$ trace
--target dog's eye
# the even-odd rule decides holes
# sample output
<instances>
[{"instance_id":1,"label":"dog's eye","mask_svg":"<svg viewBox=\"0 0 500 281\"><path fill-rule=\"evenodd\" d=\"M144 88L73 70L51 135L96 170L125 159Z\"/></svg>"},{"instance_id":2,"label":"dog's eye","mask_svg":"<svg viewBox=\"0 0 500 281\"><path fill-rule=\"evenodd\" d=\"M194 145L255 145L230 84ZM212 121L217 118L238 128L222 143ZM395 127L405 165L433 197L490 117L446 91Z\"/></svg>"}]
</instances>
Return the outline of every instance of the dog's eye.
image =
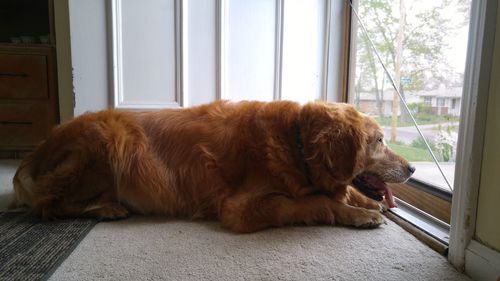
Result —
<instances>
[{"instance_id":1,"label":"dog's eye","mask_svg":"<svg viewBox=\"0 0 500 281\"><path fill-rule=\"evenodd\" d=\"M381 137L380 136L377 140L377 142L384 144L383 143L383 138Z\"/></svg>"}]
</instances>

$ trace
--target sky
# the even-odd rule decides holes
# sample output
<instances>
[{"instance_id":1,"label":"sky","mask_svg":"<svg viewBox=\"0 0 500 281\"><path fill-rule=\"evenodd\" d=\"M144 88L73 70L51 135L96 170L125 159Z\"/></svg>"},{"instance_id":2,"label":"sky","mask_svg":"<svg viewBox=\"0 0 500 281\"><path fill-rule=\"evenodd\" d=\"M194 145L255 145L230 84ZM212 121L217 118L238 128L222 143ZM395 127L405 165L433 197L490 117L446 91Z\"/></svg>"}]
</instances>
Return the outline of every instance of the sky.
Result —
<instances>
[{"instance_id":1,"label":"sky","mask_svg":"<svg viewBox=\"0 0 500 281\"><path fill-rule=\"evenodd\" d=\"M462 28L454 32L450 32L450 36L448 36L446 41L449 45L450 49L446 54L447 57L450 64L457 72L464 73L468 39L468 35L469 27L466 23ZM405 0L408 9L407 16L417 13L419 10L428 9L429 6L436 6L441 4L443 0ZM444 16L453 22L457 24L464 20L455 9L446 9L441 11ZM393 0L397 3L400 0ZM467 17L467 22L470 20Z\"/></svg>"}]
</instances>

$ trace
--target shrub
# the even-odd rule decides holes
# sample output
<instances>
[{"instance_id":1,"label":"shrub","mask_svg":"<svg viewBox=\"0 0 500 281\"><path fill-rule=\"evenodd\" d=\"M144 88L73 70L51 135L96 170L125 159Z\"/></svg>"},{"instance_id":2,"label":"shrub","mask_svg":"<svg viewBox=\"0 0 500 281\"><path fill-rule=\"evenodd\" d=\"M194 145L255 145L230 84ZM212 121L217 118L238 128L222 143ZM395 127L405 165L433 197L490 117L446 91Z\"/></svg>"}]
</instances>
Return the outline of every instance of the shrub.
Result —
<instances>
[{"instance_id":1,"label":"shrub","mask_svg":"<svg viewBox=\"0 0 500 281\"><path fill-rule=\"evenodd\" d=\"M412 147L423 149L427 149L427 146L426 146L424 141L422 137L420 135L419 137L413 140L411 144ZM426 140L433 151L436 151L436 146L434 142L430 140Z\"/></svg>"},{"instance_id":2,"label":"shrub","mask_svg":"<svg viewBox=\"0 0 500 281\"><path fill-rule=\"evenodd\" d=\"M416 115L415 118L418 124L425 124L437 122L437 121L439 118L439 117L433 114L424 113L420 113Z\"/></svg>"},{"instance_id":3,"label":"shrub","mask_svg":"<svg viewBox=\"0 0 500 281\"><path fill-rule=\"evenodd\" d=\"M402 141L397 140L394 142L389 142L389 144L402 145L407 145Z\"/></svg>"},{"instance_id":4,"label":"shrub","mask_svg":"<svg viewBox=\"0 0 500 281\"><path fill-rule=\"evenodd\" d=\"M437 146L436 144L437 149L440 153L441 156L444 161L454 161L454 156L455 158L454 152L456 148L456 146L457 134L449 127L446 129L442 129L440 125L439 128L439 132L437 138Z\"/></svg>"},{"instance_id":5,"label":"shrub","mask_svg":"<svg viewBox=\"0 0 500 281\"><path fill-rule=\"evenodd\" d=\"M418 103L417 106L417 112L421 114L432 114L432 108L431 106L424 103Z\"/></svg>"}]
</instances>

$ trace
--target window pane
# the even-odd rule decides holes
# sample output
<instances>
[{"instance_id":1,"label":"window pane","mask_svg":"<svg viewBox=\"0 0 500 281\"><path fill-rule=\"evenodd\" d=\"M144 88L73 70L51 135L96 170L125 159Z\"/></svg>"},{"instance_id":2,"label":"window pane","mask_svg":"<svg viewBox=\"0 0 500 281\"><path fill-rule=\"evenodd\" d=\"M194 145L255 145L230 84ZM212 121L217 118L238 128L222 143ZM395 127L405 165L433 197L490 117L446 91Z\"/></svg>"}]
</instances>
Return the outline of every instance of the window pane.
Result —
<instances>
[{"instance_id":1,"label":"window pane","mask_svg":"<svg viewBox=\"0 0 500 281\"><path fill-rule=\"evenodd\" d=\"M282 77L282 99L297 101L303 103L310 101L321 99L323 75L323 68L325 40L325 2L322 0L298 0L296 1L285 1L284 6L283 62Z\"/></svg>"},{"instance_id":2,"label":"window pane","mask_svg":"<svg viewBox=\"0 0 500 281\"><path fill-rule=\"evenodd\" d=\"M174 24L174 1L151 0L143 1L128 1L121 2L122 34L122 40L123 98L120 102L132 104L163 104L175 101L175 45L174 41L175 35ZM166 27L158 30L157 26ZM148 15L145 21L144 15Z\"/></svg>"},{"instance_id":3,"label":"window pane","mask_svg":"<svg viewBox=\"0 0 500 281\"><path fill-rule=\"evenodd\" d=\"M435 1L425 0L359 0L358 12L367 29L369 34L410 109L449 180L453 186L457 133L459 120L468 33L469 9L469 1L465 0ZM390 147L413 163L417 168L414 177L447 190L447 185L411 120L389 80L362 30L354 22L355 42L355 58L351 79L354 79L354 87L350 88L349 99L358 109L375 117L384 129L387 142Z\"/></svg>"},{"instance_id":4,"label":"window pane","mask_svg":"<svg viewBox=\"0 0 500 281\"><path fill-rule=\"evenodd\" d=\"M227 80L227 90L225 98L235 101L253 99L251 100L273 101L274 89L274 85L275 39L275 25L276 17L275 2L266 0L249 1L245 0L233 0L228 1L229 9L228 21Z\"/></svg>"}]
</instances>

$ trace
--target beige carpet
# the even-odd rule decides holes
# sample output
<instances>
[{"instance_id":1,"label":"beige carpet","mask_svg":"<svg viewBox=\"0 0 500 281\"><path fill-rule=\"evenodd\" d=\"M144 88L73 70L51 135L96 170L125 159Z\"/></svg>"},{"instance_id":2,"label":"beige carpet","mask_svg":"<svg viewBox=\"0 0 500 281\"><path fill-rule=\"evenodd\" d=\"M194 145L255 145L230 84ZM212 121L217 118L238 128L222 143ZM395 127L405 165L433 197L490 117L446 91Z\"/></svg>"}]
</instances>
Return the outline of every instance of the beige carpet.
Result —
<instances>
[{"instance_id":1,"label":"beige carpet","mask_svg":"<svg viewBox=\"0 0 500 281\"><path fill-rule=\"evenodd\" d=\"M341 227L291 227L269 230L253 234L238 235L226 231L214 222L194 222L137 216L123 221L99 223L87 236L61 266L55 272L49 280L320 280L469 280L466 276L459 273L448 264L447 260L420 242L397 225L389 221L387 225L373 230L359 230ZM11 189L10 178L18 162L0 161L0 203L5 203Z\"/></svg>"}]
</instances>

